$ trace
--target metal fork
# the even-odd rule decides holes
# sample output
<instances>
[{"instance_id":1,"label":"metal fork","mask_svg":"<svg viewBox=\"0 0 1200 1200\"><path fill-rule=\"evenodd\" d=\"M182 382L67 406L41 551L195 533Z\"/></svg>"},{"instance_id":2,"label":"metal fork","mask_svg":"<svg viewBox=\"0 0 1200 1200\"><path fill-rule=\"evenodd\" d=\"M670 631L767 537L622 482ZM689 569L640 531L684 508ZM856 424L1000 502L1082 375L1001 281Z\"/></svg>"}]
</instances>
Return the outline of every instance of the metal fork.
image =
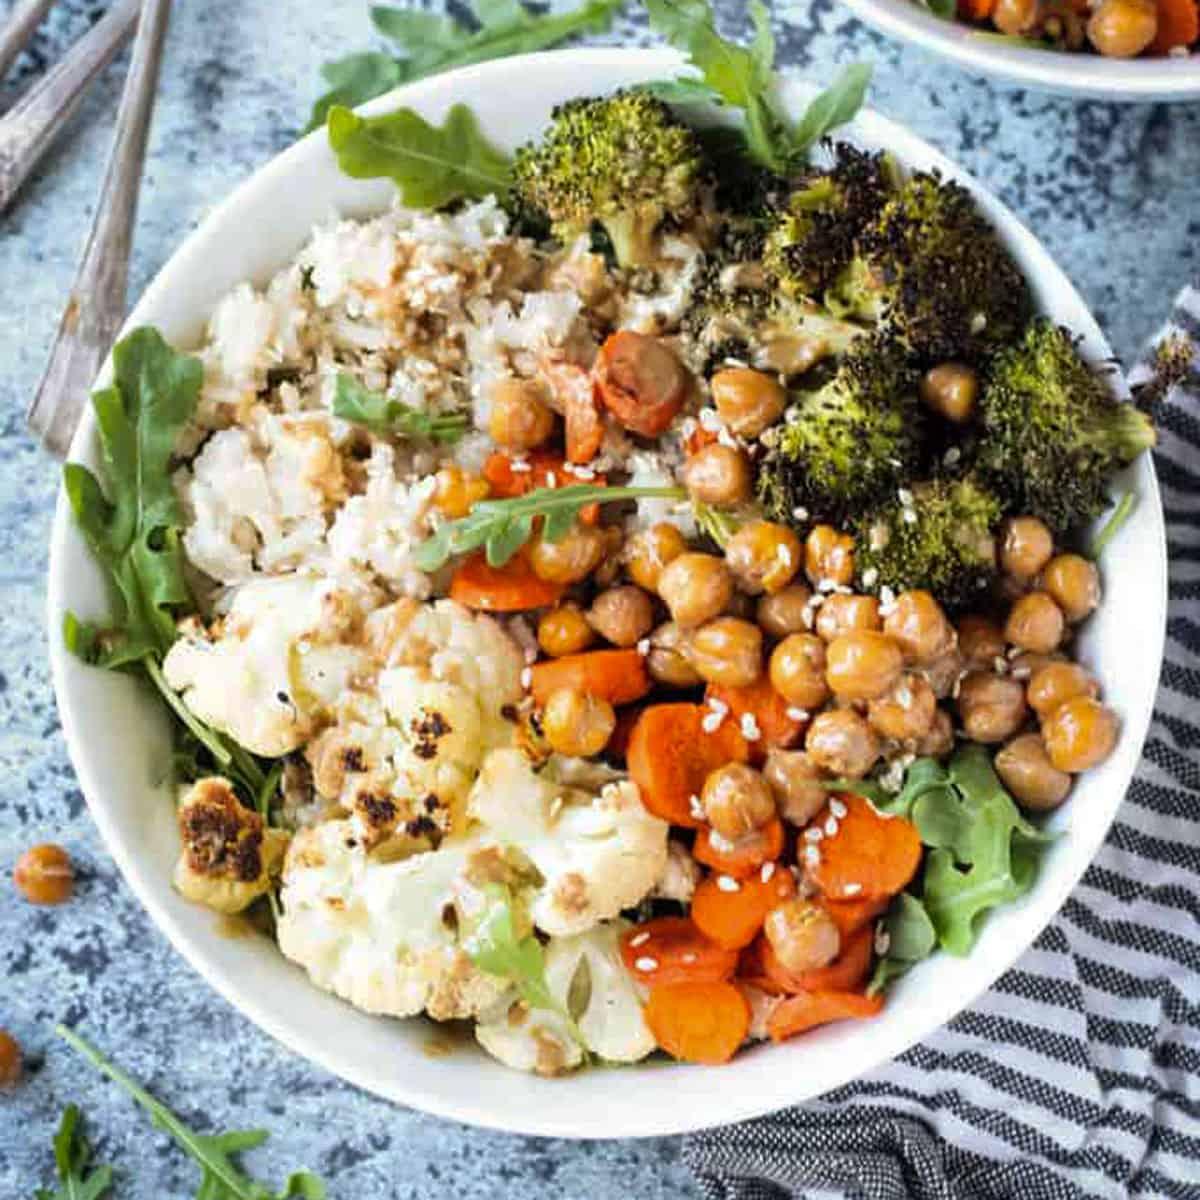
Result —
<instances>
[{"instance_id":1,"label":"metal fork","mask_svg":"<svg viewBox=\"0 0 1200 1200\"><path fill-rule=\"evenodd\" d=\"M147 138L171 0L143 0L136 39L119 109L115 139L97 205L95 218L40 387L27 413L27 423L42 445L59 459L65 457L96 374L112 345L124 317L129 256Z\"/></svg>"}]
</instances>

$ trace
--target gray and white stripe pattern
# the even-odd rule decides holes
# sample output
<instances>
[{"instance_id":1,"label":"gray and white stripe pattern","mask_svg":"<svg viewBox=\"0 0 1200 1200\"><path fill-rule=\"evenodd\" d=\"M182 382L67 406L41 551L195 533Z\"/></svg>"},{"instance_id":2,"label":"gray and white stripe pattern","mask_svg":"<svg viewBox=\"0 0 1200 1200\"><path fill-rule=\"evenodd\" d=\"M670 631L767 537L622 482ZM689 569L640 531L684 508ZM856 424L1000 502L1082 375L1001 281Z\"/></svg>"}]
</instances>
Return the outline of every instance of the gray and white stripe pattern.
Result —
<instances>
[{"instance_id":1,"label":"gray and white stripe pattern","mask_svg":"<svg viewBox=\"0 0 1200 1200\"><path fill-rule=\"evenodd\" d=\"M1165 400L1157 414L1161 438L1156 458L1166 516L1170 570L1166 659L1143 761L1102 851L1051 927L979 1003L881 1071L814 1102L749 1123L694 1135L683 1152L709 1200L848 1197L876 1200L1071 1200L1083 1197L1200 1200L1200 439L1200 366L1197 361L1191 378ZM1200 339L1200 291L1189 288L1180 296L1170 325Z\"/></svg>"}]
</instances>

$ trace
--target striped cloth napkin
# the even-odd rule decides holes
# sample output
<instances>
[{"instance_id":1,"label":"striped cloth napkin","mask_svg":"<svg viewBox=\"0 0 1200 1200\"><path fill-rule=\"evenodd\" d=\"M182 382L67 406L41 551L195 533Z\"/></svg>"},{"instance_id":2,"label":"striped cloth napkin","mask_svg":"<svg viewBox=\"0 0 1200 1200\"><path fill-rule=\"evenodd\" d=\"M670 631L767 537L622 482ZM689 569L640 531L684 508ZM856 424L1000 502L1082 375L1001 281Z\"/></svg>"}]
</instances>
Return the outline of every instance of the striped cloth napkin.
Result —
<instances>
[{"instance_id":1,"label":"striped cloth napkin","mask_svg":"<svg viewBox=\"0 0 1200 1200\"><path fill-rule=\"evenodd\" d=\"M1161 437L1156 457L1167 522L1170 578L1166 657L1144 758L1105 845L1053 924L979 1003L888 1066L817 1101L745 1124L699 1133L685 1142L684 1155L708 1200L840 1199L871 1200L1070 1200L1083 1197L1200 1199L1200 359L1187 382L1175 388L1156 413ZM1182 293L1167 329L1183 329L1200 345L1200 290ZM1150 374L1144 363L1131 379Z\"/></svg>"}]
</instances>

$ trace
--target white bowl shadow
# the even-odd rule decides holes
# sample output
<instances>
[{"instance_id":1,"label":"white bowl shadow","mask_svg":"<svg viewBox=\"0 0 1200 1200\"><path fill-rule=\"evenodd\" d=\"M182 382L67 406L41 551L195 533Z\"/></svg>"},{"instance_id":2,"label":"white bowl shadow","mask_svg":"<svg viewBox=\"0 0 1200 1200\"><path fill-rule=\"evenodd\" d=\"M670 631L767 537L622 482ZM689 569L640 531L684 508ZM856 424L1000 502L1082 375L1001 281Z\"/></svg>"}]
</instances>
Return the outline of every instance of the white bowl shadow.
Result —
<instances>
[{"instance_id":1,"label":"white bowl shadow","mask_svg":"<svg viewBox=\"0 0 1200 1200\"><path fill-rule=\"evenodd\" d=\"M744 1119L819 1095L879 1067L953 1017L990 986L1051 921L1103 841L1135 769L1153 706L1164 637L1166 570L1161 504L1151 462L1145 457L1127 473L1142 502L1105 557L1108 596L1081 640L1082 655L1099 674L1124 726L1114 757L1079 783L1076 796L1051 821L1060 837L1047 854L1038 884L1026 899L990 917L969 959L938 955L899 982L884 1013L872 1022L828 1026L785 1045L756 1047L722 1068L644 1065L546 1080L509 1071L471 1046L445 1056L431 1053L432 1027L423 1021L399 1022L367 1016L317 989L265 939L230 939L215 915L181 900L169 883L178 844L171 798L164 786L169 750L167 719L152 696L129 679L85 667L65 651L61 621L68 608L89 615L105 611L104 585L60 493L52 531L48 602L52 674L67 745L96 824L130 887L177 950L229 1003L290 1049L359 1087L430 1113L494 1129L550 1136L605 1138L673 1134ZM332 214L363 215L387 206L392 185L351 181L340 174L320 132L291 147L243 184L194 231L150 285L126 325L154 324L181 347L195 344L215 303L233 285L246 278L261 283L299 251L312 225ZM670 52L584 48L483 64L412 85L367 106L374 113L405 102L434 119L459 100L473 105L490 137L512 146L537 133L554 102L670 74L680 63ZM923 141L872 111L862 113L849 132L863 145L888 148L910 166L935 167L969 185L1032 281L1040 308L1084 336L1085 351L1097 362L1110 356L1108 345L1071 283L1011 212ZM71 457L95 465L95 428L90 409L74 441ZM783 91L789 106L801 106L812 89L791 83ZM1133 627L1145 632L1139 645L1128 634Z\"/></svg>"}]
</instances>

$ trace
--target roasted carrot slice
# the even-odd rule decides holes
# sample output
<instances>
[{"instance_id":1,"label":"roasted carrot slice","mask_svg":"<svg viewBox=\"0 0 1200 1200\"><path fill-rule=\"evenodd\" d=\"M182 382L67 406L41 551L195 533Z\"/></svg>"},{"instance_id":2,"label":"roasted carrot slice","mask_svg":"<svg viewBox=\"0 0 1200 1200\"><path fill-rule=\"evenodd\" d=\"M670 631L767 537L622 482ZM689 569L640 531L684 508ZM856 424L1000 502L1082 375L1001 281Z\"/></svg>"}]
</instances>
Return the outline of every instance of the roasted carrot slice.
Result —
<instances>
[{"instance_id":1,"label":"roasted carrot slice","mask_svg":"<svg viewBox=\"0 0 1200 1200\"><path fill-rule=\"evenodd\" d=\"M627 756L629 742L634 728L644 708L635 704L620 709L616 715L616 724L604 751L606 757L623 761Z\"/></svg>"},{"instance_id":2,"label":"roasted carrot slice","mask_svg":"<svg viewBox=\"0 0 1200 1200\"><path fill-rule=\"evenodd\" d=\"M821 899L821 905L829 914L837 926L843 941L871 922L873 918L879 915L887 909L890 898L886 898L864 900L860 898L840 901Z\"/></svg>"},{"instance_id":3,"label":"roasted carrot slice","mask_svg":"<svg viewBox=\"0 0 1200 1200\"><path fill-rule=\"evenodd\" d=\"M959 16L965 20L982 22L988 20L991 16L995 6L995 0L958 0L957 10Z\"/></svg>"},{"instance_id":4,"label":"roasted carrot slice","mask_svg":"<svg viewBox=\"0 0 1200 1200\"><path fill-rule=\"evenodd\" d=\"M726 705L732 719L742 726L743 717L750 716L760 735L758 739L750 741L751 762L760 762L764 760L769 749L790 747L800 740L808 721L788 715L796 710L772 686L765 672L754 684L740 687L709 685L705 699L715 699Z\"/></svg>"},{"instance_id":5,"label":"roasted carrot slice","mask_svg":"<svg viewBox=\"0 0 1200 1200\"><path fill-rule=\"evenodd\" d=\"M604 420L595 395L595 383L590 371L577 364L568 362L542 361L541 370L553 393L555 404L564 417L567 461L577 464L588 463L600 449L604 435Z\"/></svg>"},{"instance_id":6,"label":"roasted carrot slice","mask_svg":"<svg viewBox=\"0 0 1200 1200\"><path fill-rule=\"evenodd\" d=\"M1166 55L1173 49L1180 47L1190 47L1200 39L1200 9L1195 0L1157 0L1158 25L1156 36L1146 51L1150 54Z\"/></svg>"},{"instance_id":7,"label":"roasted carrot slice","mask_svg":"<svg viewBox=\"0 0 1200 1200\"><path fill-rule=\"evenodd\" d=\"M642 923L626 931L621 938L621 954L624 964L635 980L654 987L664 984L728 979L737 967L738 951L717 945L703 933L690 917L659 917Z\"/></svg>"},{"instance_id":8,"label":"roasted carrot slice","mask_svg":"<svg viewBox=\"0 0 1200 1200\"><path fill-rule=\"evenodd\" d=\"M562 586L543 581L534 573L526 558L519 553L499 568L488 565L484 552L480 551L471 555L462 562L454 573L449 590L450 598L472 609L495 612L520 611L553 605L564 591Z\"/></svg>"},{"instance_id":9,"label":"roasted carrot slice","mask_svg":"<svg viewBox=\"0 0 1200 1200\"><path fill-rule=\"evenodd\" d=\"M610 335L602 346L592 369L600 401L626 429L646 437L656 437L667 429L682 406L687 386L687 375L677 357L659 338L623 329Z\"/></svg>"},{"instance_id":10,"label":"roasted carrot slice","mask_svg":"<svg viewBox=\"0 0 1200 1200\"><path fill-rule=\"evenodd\" d=\"M884 1002L882 994L870 997L855 992L825 991L821 992L804 992L787 998L774 1009L767 1021L767 1030L772 1040L779 1042L823 1024L846 1019L863 1019L875 1016L882 1010Z\"/></svg>"},{"instance_id":11,"label":"roasted carrot slice","mask_svg":"<svg viewBox=\"0 0 1200 1200\"><path fill-rule=\"evenodd\" d=\"M583 652L537 663L531 668L531 691L538 704L544 704L553 692L562 688L570 688L605 700L614 705L626 704L638 699L649 691L651 682L646 670L644 658L634 649L609 649Z\"/></svg>"},{"instance_id":12,"label":"roasted carrot slice","mask_svg":"<svg viewBox=\"0 0 1200 1200\"><path fill-rule=\"evenodd\" d=\"M825 832L817 847L816 861L808 865L810 877L827 900L842 901L854 899L875 900L892 896L904 889L917 870L921 857L921 841L916 827L905 818L883 816L865 798L851 793L842 793L811 823ZM830 816L836 821L836 831L829 834Z\"/></svg>"},{"instance_id":13,"label":"roasted carrot slice","mask_svg":"<svg viewBox=\"0 0 1200 1200\"><path fill-rule=\"evenodd\" d=\"M704 822L693 812L692 797L698 797L708 773L728 762L747 762L749 751L746 741L733 723L725 719L715 730L708 731L703 728L703 719L711 710L699 705L684 703L651 705L644 710L631 735L627 753L627 765L631 776L640 789L643 802L650 812L676 825L698 829ZM775 854L759 858L760 863L779 856Z\"/></svg>"},{"instance_id":14,"label":"roasted carrot slice","mask_svg":"<svg viewBox=\"0 0 1200 1200\"><path fill-rule=\"evenodd\" d=\"M712 830L706 826L698 833L693 848L693 858L715 871L741 880L760 870L764 863L778 859L784 849L785 833L781 820L774 818L760 830L731 844L719 840L715 841Z\"/></svg>"},{"instance_id":15,"label":"roasted carrot slice","mask_svg":"<svg viewBox=\"0 0 1200 1200\"><path fill-rule=\"evenodd\" d=\"M690 912L693 921L704 934L719 945L733 949L741 949L752 942L761 928L768 912L775 906L795 893L795 882L790 871L772 862L767 881L762 880L762 871L740 881L717 875L710 875L699 884L693 896Z\"/></svg>"},{"instance_id":16,"label":"roasted carrot slice","mask_svg":"<svg viewBox=\"0 0 1200 1200\"><path fill-rule=\"evenodd\" d=\"M748 1033L751 1013L749 1003L737 987L727 981L677 983L653 988L644 1010L646 1023L659 1047L677 1059L686 1062L715 1065L729 1061L740 1047Z\"/></svg>"},{"instance_id":17,"label":"roasted carrot slice","mask_svg":"<svg viewBox=\"0 0 1200 1200\"><path fill-rule=\"evenodd\" d=\"M870 926L864 926L843 942L841 953L832 963L825 967L803 972L790 971L779 959L766 936L759 937L756 948L763 975L779 991L791 994L812 991L853 991L862 987L868 976L872 960L874 932Z\"/></svg>"},{"instance_id":18,"label":"roasted carrot slice","mask_svg":"<svg viewBox=\"0 0 1200 1200\"><path fill-rule=\"evenodd\" d=\"M501 499L524 495L536 488L549 487L561 487L586 483L604 487L606 480L605 476L588 474L586 478L573 472L572 466L556 451L538 449L518 460L503 452L495 452L486 459L481 473L490 486L489 497ZM595 524L599 515L599 504L589 504L580 509L580 520L586 524ZM526 463L529 470L514 470L514 461Z\"/></svg>"}]
</instances>

